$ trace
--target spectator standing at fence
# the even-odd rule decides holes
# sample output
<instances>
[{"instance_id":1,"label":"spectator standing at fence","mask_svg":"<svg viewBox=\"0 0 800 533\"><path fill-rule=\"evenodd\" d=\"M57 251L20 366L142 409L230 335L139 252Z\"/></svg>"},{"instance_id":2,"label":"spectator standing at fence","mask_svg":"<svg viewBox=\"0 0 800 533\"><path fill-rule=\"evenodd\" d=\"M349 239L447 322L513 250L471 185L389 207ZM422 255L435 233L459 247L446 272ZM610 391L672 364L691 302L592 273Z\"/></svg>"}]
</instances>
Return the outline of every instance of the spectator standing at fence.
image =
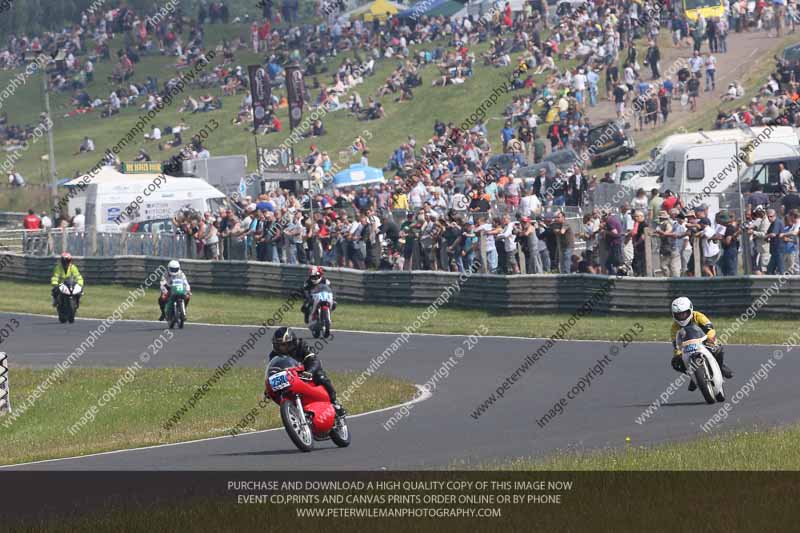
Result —
<instances>
[{"instance_id":1,"label":"spectator standing at fence","mask_svg":"<svg viewBox=\"0 0 800 533\"><path fill-rule=\"evenodd\" d=\"M741 231L736 221L732 218L728 212L721 212L718 217L719 223L724 229L721 242L722 253L719 262L720 269L723 276L736 276L738 269L738 260L740 244L739 239Z\"/></svg>"},{"instance_id":2,"label":"spectator standing at fence","mask_svg":"<svg viewBox=\"0 0 800 533\"><path fill-rule=\"evenodd\" d=\"M555 215L555 220L551 228L555 234L558 246L558 251L559 273L563 274L567 274L571 273L572 257L575 243L574 232L567 222L564 213L560 211Z\"/></svg>"},{"instance_id":3,"label":"spectator standing at fence","mask_svg":"<svg viewBox=\"0 0 800 533\"><path fill-rule=\"evenodd\" d=\"M659 237L659 263L663 277L677 277L674 273L673 262L674 240L672 231L673 223L667 211L660 211L658 217L658 221L654 234ZM676 254L678 270L680 266L680 261Z\"/></svg>"},{"instance_id":4,"label":"spectator standing at fence","mask_svg":"<svg viewBox=\"0 0 800 533\"><path fill-rule=\"evenodd\" d=\"M592 265L599 265L599 244L600 222L598 217L593 213L587 213L583 216L582 223L581 234L586 246L586 260Z\"/></svg>"},{"instance_id":5,"label":"spectator standing at fence","mask_svg":"<svg viewBox=\"0 0 800 533\"><path fill-rule=\"evenodd\" d=\"M403 270L412 270L412 264L415 248L416 250L420 226L418 226L413 212L408 212L407 217L400 227L400 242L403 246Z\"/></svg>"},{"instance_id":6,"label":"spectator standing at fence","mask_svg":"<svg viewBox=\"0 0 800 533\"><path fill-rule=\"evenodd\" d=\"M218 227L219 223L215 217L211 216L206 220L205 253L205 258L211 260L218 260L220 255L219 252L219 231Z\"/></svg>"},{"instance_id":7,"label":"spectator standing at fence","mask_svg":"<svg viewBox=\"0 0 800 533\"><path fill-rule=\"evenodd\" d=\"M503 263L505 267L503 273L512 274L518 274L519 272L516 255L516 235L515 231L518 224L516 221L512 221L508 215L503 215L501 222L502 230L497 236L498 240L502 241L504 254Z\"/></svg>"},{"instance_id":8,"label":"spectator standing at fence","mask_svg":"<svg viewBox=\"0 0 800 533\"><path fill-rule=\"evenodd\" d=\"M41 224L41 229L44 230L49 230L53 227L53 223L50 217L46 211L42 211L41 216L40 214Z\"/></svg>"},{"instance_id":9,"label":"spectator standing at fence","mask_svg":"<svg viewBox=\"0 0 800 533\"><path fill-rule=\"evenodd\" d=\"M630 239L633 250L632 267L634 275L641 277L646 276L645 251L645 232L647 225L643 211L638 209L633 211L633 226L631 230Z\"/></svg>"},{"instance_id":10,"label":"spectator standing at fence","mask_svg":"<svg viewBox=\"0 0 800 533\"><path fill-rule=\"evenodd\" d=\"M648 199L643 189L639 189L637 192L637 196L632 203L637 208L645 210L648 214L648 219L653 221L657 220L658 213L663 210L667 211L670 209L665 209L662 204L664 200L660 195L658 188L653 188L650 192L650 196ZM643 195L647 204L643 207L637 206L637 199L642 197Z\"/></svg>"},{"instance_id":11,"label":"spectator standing at fence","mask_svg":"<svg viewBox=\"0 0 800 533\"><path fill-rule=\"evenodd\" d=\"M631 202L631 208L636 209L646 210L651 213L652 213L652 209L648 209L648 207L651 202L647 197L647 192L642 188L640 188L636 191L635 196ZM654 218L651 214L650 219Z\"/></svg>"},{"instance_id":12,"label":"spectator standing at fence","mask_svg":"<svg viewBox=\"0 0 800 533\"><path fill-rule=\"evenodd\" d=\"M26 230L38 230L42 229L42 222L40 218L36 215L33 209L29 209L27 215L23 219L23 228Z\"/></svg>"},{"instance_id":13,"label":"spectator standing at fence","mask_svg":"<svg viewBox=\"0 0 800 533\"><path fill-rule=\"evenodd\" d=\"M82 213L81 208L76 208L75 213L71 221L71 226L77 231L82 233L85 229L85 217Z\"/></svg>"},{"instance_id":14,"label":"spectator standing at fence","mask_svg":"<svg viewBox=\"0 0 800 533\"><path fill-rule=\"evenodd\" d=\"M769 247L770 257L766 272L769 275L780 274L784 274L784 265L783 252L784 246L782 238L783 228L783 223L777 215L775 209L767 209L767 218L770 224L766 237L769 241Z\"/></svg>"},{"instance_id":15,"label":"spectator standing at fence","mask_svg":"<svg viewBox=\"0 0 800 533\"><path fill-rule=\"evenodd\" d=\"M702 270L704 276L711 277L716 276L716 264L719 259L720 249L718 243L719 237L715 225L705 215L704 210L698 221L701 231L701 240L703 256L703 266Z\"/></svg>"},{"instance_id":16,"label":"spectator standing at fence","mask_svg":"<svg viewBox=\"0 0 800 533\"><path fill-rule=\"evenodd\" d=\"M536 230L536 227L531 218L527 216L523 216L520 220L520 226L518 238L522 252L525 258L526 274L539 274L543 272L542 267L541 258L539 254L539 242Z\"/></svg>"},{"instance_id":17,"label":"spectator standing at fence","mask_svg":"<svg viewBox=\"0 0 800 533\"><path fill-rule=\"evenodd\" d=\"M784 243L784 268L785 272L793 272L797 263L798 241L798 236L800 233L800 221L798 221L798 212L794 210L784 216L784 226L782 236Z\"/></svg>"},{"instance_id":18,"label":"spectator standing at fence","mask_svg":"<svg viewBox=\"0 0 800 533\"><path fill-rule=\"evenodd\" d=\"M268 211L266 214L266 221L264 227L264 241L265 245L266 261L276 263L280 263L280 242L283 236L281 224L276 218L273 212Z\"/></svg>"},{"instance_id":19,"label":"spectator standing at fence","mask_svg":"<svg viewBox=\"0 0 800 533\"><path fill-rule=\"evenodd\" d=\"M616 275L617 269L624 265L624 260L623 243L625 236L623 225L620 219L617 215L606 212L601 217L602 227L607 245L608 255L605 266L606 270L609 275Z\"/></svg>"},{"instance_id":20,"label":"spectator standing at fence","mask_svg":"<svg viewBox=\"0 0 800 533\"><path fill-rule=\"evenodd\" d=\"M752 219L748 225L747 230L752 240L753 260L753 274L758 275L762 275L766 272L770 259L770 244L767 235L769 232L770 222L762 205L758 205L753 208L752 215Z\"/></svg>"},{"instance_id":21,"label":"spectator standing at fence","mask_svg":"<svg viewBox=\"0 0 800 533\"><path fill-rule=\"evenodd\" d=\"M526 217L534 217L539 215L541 211L542 205L532 186L525 189L524 195L520 201L520 207L519 211L521 216Z\"/></svg>"},{"instance_id":22,"label":"spectator standing at fence","mask_svg":"<svg viewBox=\"0 0 800 533\"><path fill-rule=\"evenodd\" d=\"M499 228L495 228L488 216L483 215L478 218L479 224L476 231L485 243L486 251L486 259L487 263L486 268L489 273L497 273L498 263L498 255L496 247L495 238L500 232Z\"/></svg>"}]
</instances>

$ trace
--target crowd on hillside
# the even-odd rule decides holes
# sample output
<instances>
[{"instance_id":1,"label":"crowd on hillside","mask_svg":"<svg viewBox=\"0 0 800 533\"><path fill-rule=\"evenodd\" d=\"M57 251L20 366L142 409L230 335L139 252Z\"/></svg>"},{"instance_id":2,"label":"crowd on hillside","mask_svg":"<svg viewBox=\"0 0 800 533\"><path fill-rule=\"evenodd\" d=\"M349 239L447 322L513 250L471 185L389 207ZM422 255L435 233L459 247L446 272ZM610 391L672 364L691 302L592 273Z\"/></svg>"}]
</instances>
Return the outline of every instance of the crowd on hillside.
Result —
<instances>
[{"instance_id":1,"label":"crowd on hillside","mask_svg":"<svg viewBox=\"0 0 800 533\"><path fill-rule=\"evenodd\" d=\"M735 108L729 111L720 111L714 125L715 129L735 128L740 126L781 125L800 127L800 82L800 60L787 60L776 56L774 71L769 74L766 83L760 87L758 91L746 104ZM722 100L734 100L727 93ZM737 89L729 87L729 93Z\"/></svg>"},{"instance_id":2,"label":"crowd on hillside","mask_svg":"<svg viewBox=\"0 0 800 533\"><path fill-rule=\"evenodd\" d=\"M626 205L614 213L588 210L586 200L597 183L579 157L590 148L588 110L604 97L615 104L618 116L635 128L654 127L668 120L673 99L687 94L686 104L693 107L703 78L707 89L715 87L715 54L725 53L727 32L748 30L747 17L690 23L670 2L615 0L574 5L558 13L544 0L529 0L518 13L500 1L483 17L376 18L371 22L338 18L338 5L320 10L329 17L321 24L282 24L297 17L297 4L263 2L264 19L253 22L249 33L221 44L222 53L195 82L209 91L204 98L186 97L180 106L184 114L220 109L222 96L243 95L233 122L251 127L252 113L246 70L236 62L237 51L250 49L264 55L264 64L276 86L283 82L284 67L296 60L305 71L308 109L342 110L357 119L380 120L387 116L381 101L412 102L416 88L425 84L442 87L469 82L476 69L499 69L508 75L499 91L512 93L512 103L502 109L479 108L461 124L434 121L432 138L420 143L411 136L396 149L383 170L397 174L384 185L315 195L274 192L220 213L183 213L174 222L181 232L193 237L199 255L212 258L227 256L231 242L261 260L300 262L318 259L322 264L368 268L460 270L483 260L482 269L494 272L610 272L622 269L635 276L644 274L641 250L645 226L655 231L663 211ZM206 52L204 25L230 18L223 1L201 6L195 19L180 10L158 18L123 7L111 9L61 32L32 39L14 37L0 58L0 66L19 66L26 46L50 50L60 43L66 59L51 76L52 85L74 92L75 114L95 110L108 117L131 105L153 108L160 90L158 79L137 80L135 66L144 54L163 54L176 57L176 70L197 63ZM659 37L666 26L676 46L692 46L695 52L687 75L663 78ZM94 65L101 60L114 64L112 79L119 87L105 99L90 96ZM329 155L315 147L297 162L317 178L328 174L333 166ZM384 60L398 63L376 92L363 99L358 87ZM265 133L285 130L274 112L288 104L275 90ZM571 149L578 157L568 165L547 163L554 153ZM503 125L498 139L489 138L490 116L502 115ZM327 135L323 119L317 119L304 134L319 137ZM116 51L107 49L113 35L124 34L125 47ZM362 139L351 144L366 164L368 149ZM422 70L432 64L437 74L424 80ZM681 274L693 271L688 259L681 263ZM671 207L665 198L667 217L677 222ZM148 137L161 137L161 130L155 125ZM174 140L159 145L166 149L181 145ZM674 236L659 235L663 242L681 240ZM486 43L486 51L476 55L475 47ZM580 221L575 215L582 207L586 213ZM424 45L412 54L411 45ZM208 153L201 145L195 153Z\"/></svg>"}]
</instances>

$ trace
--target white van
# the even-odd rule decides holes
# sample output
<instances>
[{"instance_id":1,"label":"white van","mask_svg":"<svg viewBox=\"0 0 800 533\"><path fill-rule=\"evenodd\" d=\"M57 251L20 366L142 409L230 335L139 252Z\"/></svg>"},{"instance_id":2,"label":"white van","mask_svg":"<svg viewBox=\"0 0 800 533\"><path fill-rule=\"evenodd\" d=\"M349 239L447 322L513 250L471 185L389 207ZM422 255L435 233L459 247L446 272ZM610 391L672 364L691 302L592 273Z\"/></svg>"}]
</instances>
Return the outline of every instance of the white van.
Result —
<instances>
[{"instance_id":1,"label":"white van","mask_svg":"<svg viewBox=\"0 0 800 533\"><path fill-rule=\"evenodd\" d=\"M192 208L201 212L218 209L225 195L202 179L196 178L181 178L158 174L123 174L110 167L103 167L99 173L85 182L81 176L65 184L69 188L76 188L68 196L69 213L73 214L76 208L81 208L85 214L87 228L94 226L100 232L118 232L126 230L130 223L150 220L169 219L181 208ZM84 190L80 190L80 183L88 183Z\"/></svg>"},{"instance_id":2,"label":"white van","mask_svg":"<svg viewBox=\"0 0 800 533\"><path fill-rule=\"evenodd\" d=\"M770 127L755 127L748 130L736 129L728 129L704 131L700 132L669 135L656 147L651 150L650 155L653 162L648 170L640 178L647 182L652 181L663 175L664 169L664 154L674 147L689 144L712 144L729 142L734 143L748 143L755 137L766 138L767 142L775 142L793 146L800 149L800 139L794 127L784 126L771 127L771 131L767 132Z\"/></svg>"},{"instance_id":3,"label":"white van","mask_svg":"<svg viewBox=\"0 0 800 533\"><path fill-rule=\"evenodd\" d=\"M745 142L730 142L686 144L671 147L664 154L664 177L660 191L670 190L680 195L687 206L709 205L709 216L718 210L720 196L727 193L739 193L738 179L746 173L748 166L743 162L737 166L736 157L752 139ZM762 135L750 158L754 165L763 160L787 159L800 157L800 149L796 146L774 142Z\"/></svg>"},{"instance_id":4,"label":"white van","mask_svg":"<svg viewBox=\"0 0 800 533\"><path fill-rule=\"evenodd\" d=\"M660 188L661 177L657 175L648 175L648 161L640 161L626 165L618 164L613 175L614 183L622 185L631 191L635 191L641 188L649 193L652 189L656 189Z\"/></svg>"}]
</instances>

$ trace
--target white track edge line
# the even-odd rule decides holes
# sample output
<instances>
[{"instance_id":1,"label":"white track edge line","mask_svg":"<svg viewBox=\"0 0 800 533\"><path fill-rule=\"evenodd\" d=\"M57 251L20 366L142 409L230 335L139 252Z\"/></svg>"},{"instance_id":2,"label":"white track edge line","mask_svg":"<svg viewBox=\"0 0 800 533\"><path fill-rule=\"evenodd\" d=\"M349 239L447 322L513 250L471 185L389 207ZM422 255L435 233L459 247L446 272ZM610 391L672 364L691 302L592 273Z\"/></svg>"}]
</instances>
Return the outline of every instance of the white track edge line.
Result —
<instances>
[{"instance_id":1,"label":"white track edge line","mask_svg":"<svg viewBox=\"0 0 800 533\"><path fill-rule=\"evenodd\" d=\"M72 460L123 453L127 453L161 448L179 446L230 438L236 438L284 430L283 426L264 430L260 430L241 434L235 436L231 435L223 435L173 443L169 443L140 447L106 451L83 455L42 460L9 465L0 465L0 470L32 465ZM379 409L353 415L346 418L350 419L357 418L390 410L398 409L410 405L422 402L430 398L433 394L421 385L415 384L418 394L409 401Z\"/></svg>"},{"instance_id":2,"label":"white track edge line","mask_svg":"<svg viewBox=\"0 0 800 533\"><path fill-rule=\"evenodd\" d=\"M213 327L250 328L261 326L261 324L219 324L196 322L187 322L187 325L193 325ZM545 341L551 339L547 337L532 337L501 335L482 335L481 338L489 338L534 341ZM401 332L369 331L341 329L331 329L332 332L399 336ZM423 337L427 336L464 338L471 336L467 334L416 333L410 333L409 335ZM0 314L54 318L54 315L0 310ZM590 339L561 339L557 342L610 343L614 340ZM122 322L156 324L162 324L161 321L138 319L121 319L114 322ZM783 344L741 344L727 343L726 346L778 347ZM670 341L651 341L633 341L637 344L668 344ZM76 321L103 321L103 318L76 317ZM305 327L291 326L297 329L305 329Z\"/></svg>"}]
</instances>

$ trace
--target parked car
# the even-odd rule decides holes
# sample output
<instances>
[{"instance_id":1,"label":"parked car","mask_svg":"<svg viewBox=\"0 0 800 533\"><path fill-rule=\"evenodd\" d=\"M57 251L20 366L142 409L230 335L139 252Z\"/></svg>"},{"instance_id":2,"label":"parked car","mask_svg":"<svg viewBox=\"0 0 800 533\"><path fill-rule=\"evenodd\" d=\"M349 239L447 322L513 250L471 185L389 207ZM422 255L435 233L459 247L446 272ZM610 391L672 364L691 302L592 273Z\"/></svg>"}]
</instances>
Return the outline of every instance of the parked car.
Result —
<instances>
[{"instance_id":1,"label":"parked car","mask_svg":"<svg viewBox=\"0 0 800 533\"><path fill-rule=\"evenodd\" d=\"M549 178L554 178L556 174L556 167L552 162L544 161L543 162L521 168L517 172L517 176L524 179L526 182L531 181L538 176L540 168L544 168L546 171L546 176Z\"/></svg>"},{"instance_id":2,"label":"parked car","mask_svg":"<svg viewBox=\"0 0 800 533\"><path fill-rule=\"evenodd\" d=\"M591 128L588 133L588 139L590 162L592 167L600 167L633 156L636 152L635 141L625 128L621 127L616 121L609 121L597 125Z\"/></svg>"},{"instance_id":3,"label":"parked car","mask_svg":"<svg viewBox=\"0 0 800 533\"><path fill-rule=\"evenodd\" d=\"M583 167L583 162L579 154L573 148L566 148L552 152L543 158L543 162L550 162L559 170L565 172L571 169L576 165L580 167Z\"/></svg>"},{"instance_id":4,"label":"parked car","mask_svg":"<svg viewBox=\"0 0 800 533\"><path fill-rule=\"evenodd\" d=\"M520 166L523 166L525 162L523 156L509 153L504 153L502 154L497 154L490 157L486 165L486 170L496 169L504 173L510 172L513 168L515 163Z\"/></svg>"}]
</instances>

